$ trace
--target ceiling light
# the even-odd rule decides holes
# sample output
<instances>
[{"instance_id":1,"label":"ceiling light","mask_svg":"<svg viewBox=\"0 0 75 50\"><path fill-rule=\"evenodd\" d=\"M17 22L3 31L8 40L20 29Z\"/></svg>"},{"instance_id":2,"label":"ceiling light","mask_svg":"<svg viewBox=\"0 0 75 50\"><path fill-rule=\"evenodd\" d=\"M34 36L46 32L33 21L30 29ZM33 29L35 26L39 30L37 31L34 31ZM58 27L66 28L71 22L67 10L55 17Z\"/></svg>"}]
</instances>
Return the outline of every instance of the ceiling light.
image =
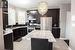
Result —
<instances>
[{"instance_id":1,"label":"ceiling light","mask_svg":"<svg viewBox=\"0 0 75 50\"><path fill-rule=\"evenodd\" d=\"M40 3L38 7L38 12L42 15L46 14L48 10L48 3L44 1L40 2Z\"/></svg>"}]
</instances>

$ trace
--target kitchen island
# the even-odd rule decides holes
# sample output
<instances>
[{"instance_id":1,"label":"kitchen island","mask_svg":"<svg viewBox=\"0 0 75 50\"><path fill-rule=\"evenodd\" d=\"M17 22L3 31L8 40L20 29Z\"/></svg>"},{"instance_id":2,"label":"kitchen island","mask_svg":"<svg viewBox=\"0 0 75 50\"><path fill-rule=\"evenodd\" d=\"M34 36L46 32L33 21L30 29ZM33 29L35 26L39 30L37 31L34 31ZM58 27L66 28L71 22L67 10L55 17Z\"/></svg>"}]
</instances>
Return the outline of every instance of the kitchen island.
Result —
<instances>
[{"instance_id":1,"label":"kitchen island","mask_svg":"<svg viewBox=\"0 0 75 50\"><path fill-rule=\"evenodd\" d=\"M32 32L28 33L25 37L29 39L34 38L39 38L44 39L48 39L49 42L56 42L55 38L54 37L51 32L52 31L46 30L33 30Z\"/></svg>"},{"instance_id":2,"label":"kitchen island","mask_svg":"<svg viewBox=\"0 0 75 50\"><path fill-rule=\"evenodd\" d=\"M28 38L26 39L31 40L31 50L52 50L53 48L53 42L57 42L56 41L54 37L51 32L52 31L46 30L33 30L33 31L26 35L25 38Z\"/></svg>"}]
</instances>

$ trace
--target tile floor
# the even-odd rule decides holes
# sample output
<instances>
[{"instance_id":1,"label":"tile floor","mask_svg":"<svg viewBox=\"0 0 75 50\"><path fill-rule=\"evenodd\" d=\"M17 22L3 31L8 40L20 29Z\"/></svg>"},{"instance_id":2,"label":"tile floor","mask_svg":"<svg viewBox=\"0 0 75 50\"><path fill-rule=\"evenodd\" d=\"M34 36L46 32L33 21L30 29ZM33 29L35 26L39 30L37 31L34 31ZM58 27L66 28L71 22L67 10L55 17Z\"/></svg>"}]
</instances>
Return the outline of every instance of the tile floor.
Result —
<instances>
[{"instance_id":1,"label":"tile floor","mask_svg":"<svg viewBox=\"0 0 75 50\"><path fill-rule=\"evenodd\" d=\"M31 50L31 40L29 39L23 39L22 41L18 42L14 42L14 50ZM53 47L54 45L53 50L71 50L69 49L68 48L68 47L64 41L60 40L59 41L58 38L56 43L54 43Z\"/></svg>"}]
</instances>

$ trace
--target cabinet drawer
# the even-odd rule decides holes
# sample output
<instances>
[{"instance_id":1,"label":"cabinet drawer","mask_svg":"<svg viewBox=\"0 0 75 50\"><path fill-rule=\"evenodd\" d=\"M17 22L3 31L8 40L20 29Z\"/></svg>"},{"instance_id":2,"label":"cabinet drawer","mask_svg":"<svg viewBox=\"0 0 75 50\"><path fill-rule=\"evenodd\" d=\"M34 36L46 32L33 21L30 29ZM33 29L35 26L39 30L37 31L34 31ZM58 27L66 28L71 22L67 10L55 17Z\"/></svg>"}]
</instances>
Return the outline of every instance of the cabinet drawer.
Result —
<instances>
[{"instance_id":1,"label":"cabinet drawer","mask_svg":"<svg viewBox=\"0 0 75 50\"><path fill-rule=\"evenodd\" d=\"M8 49L13 50L13 40L12 33L9 34L5 35L4 36L4 43L5 49L7 49L10 50Z\"/></svg>"}]
</instances>

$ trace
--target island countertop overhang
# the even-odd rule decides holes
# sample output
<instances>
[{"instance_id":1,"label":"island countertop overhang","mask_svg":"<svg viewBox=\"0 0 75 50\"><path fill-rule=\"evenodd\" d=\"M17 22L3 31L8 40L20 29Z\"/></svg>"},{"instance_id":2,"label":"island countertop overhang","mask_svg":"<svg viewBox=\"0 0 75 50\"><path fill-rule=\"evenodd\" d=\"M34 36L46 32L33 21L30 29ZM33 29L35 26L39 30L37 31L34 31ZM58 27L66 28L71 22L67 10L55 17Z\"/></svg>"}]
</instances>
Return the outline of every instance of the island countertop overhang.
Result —
<instances>
[{"instance_id":1,"label":"island countertop overhang","mask_svg":"<svg viewBox=\"0 0 75 50\"><path fill-rule=\"evenodd\" d=\"M51 32L52 31L46 30L33 30L32 32L28 33L25 37L30 39L33 38L46 39L48 39L49 42L56 42L55 38L54 37Z\"/></svg>"}]
</instances>

